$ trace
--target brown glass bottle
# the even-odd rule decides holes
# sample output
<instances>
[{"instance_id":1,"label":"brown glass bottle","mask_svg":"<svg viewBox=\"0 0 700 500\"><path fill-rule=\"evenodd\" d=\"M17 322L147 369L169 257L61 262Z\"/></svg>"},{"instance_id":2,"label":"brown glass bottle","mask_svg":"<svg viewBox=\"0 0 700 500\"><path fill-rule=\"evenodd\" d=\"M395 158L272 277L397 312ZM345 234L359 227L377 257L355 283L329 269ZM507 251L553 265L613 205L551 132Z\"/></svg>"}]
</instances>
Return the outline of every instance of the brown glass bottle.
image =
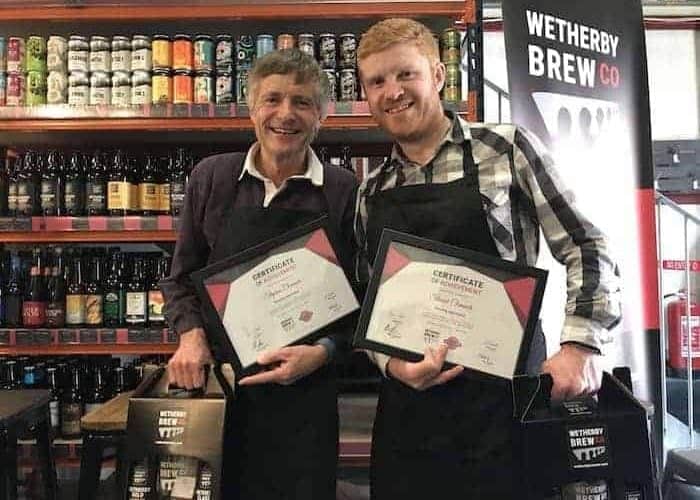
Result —
<instances>
[{"instance_id":1,"label":"brown glass bottle","mask_svg":"<svg viewBox=\"0 0 700 500\"><path fill-rule=\"evenodd\" d=\"M148 319L148 309L146 275L145 262L141 256L137 256L134 261L133 269L131 277L126 287L126 302L125 321L128 326L146 326Z\"/></svg>"},{"instance_id":2,"label":"brown glass bottle","mask_svg":"<svg viewBox=\"0 0 700 500\"><path fill-rule=\"evenodd\" d=\"M61 328L65 326L66 292L65 268L63 258L63 250L60 246L54 249L54 261L51 276L48 283L47 290L47 301L46 326L52 328Z\"/></svg>"},{"instance_id":3,"label":"brown glass bottle","mask_svg":"<svg viewBox=\"0 0 700 500\"><path fill-rule=\"evenodd\" d=\"M66 297L66 326L73 327L83 326L86 321L86 300L85 287L83 281L81 257L75 255L71 261L69 277L67 284Z\"/></svg>"},{"instance_id":4,"label":"brown glass bottle","mask_svg":"<svg viewBox=\"0 0 700 500\"><path fill-rule=\"evenodd\" d=\"M100 327L103 323L103 288L102 281L103 277L102 268L102 260L99 255L93 255L90 260L90 273L85 287L86 295L86 326L93 327Z\"/></svg>"},{"instance_id":5,"label":"brown glass bottle","mask_svg":"<svg viewBox=\"0 0 700 500\"><path fill-rule=\"evenodd\" d=\"M41 251L38 247L33 250L32 266L30 272L30 279L24 295L24 299L22 307L23 326L31 328L35 328L44 327L46 320L46 305L47 307L46 292L42 270L42 266Z\"/></svg>"},{"instance_id":6,"label":"brown glass bottle","mask_svg":"<svg viewBox=\"0 0 700 500\"><path fill-rule=\"evenodd\" d=\"M65 214L69 216L85 216L85 194L86 194L84 157L79 151L73 151L65 171L65 176L63 184L63 201L65 209Z\"/></svg>"},{"instance_id":7,"label":"brown glass bottle","mask_svg":"<svg viewBox=\"0 0 700 500\"><path fill-rule=\"evenodd\" d=\"M132 215L134 211L135 200L133 198L133 183L131 182L130 167L128 158L122 150L117 150L112 161L108 177L108 193L107 206L109 215L118 216Z\"/></svg>"},{"instance_id":8,"label":"brown glass bottle","mask_svg":"<svg viewBox=\"0 0 700 500\"><path fill-rule=\"evenodd\" d=\"M98 150L93 155L91 160L86 179L86 211L89 216L105 215L107 211L107 178L103 155Z\"/></svg>"},{"instance_id":9,"label":"brown glass bottle","mask_svg":"<svg viewBox=\"0 0 700 500\"><path fill-rule=\"evenodd\" d=\"M71 369L70 384L69 388L65 391L61 406L60 418L61 422L61 433L64 438L74 438L80 436L80 420L84 413L84 403L82 389L81 370L77 365Z\"/></svg>"},{"instance_id":10,"label":"brown glass bottle","mask_svg":"<svg viewBox=\"0 0 700 500\"><path fill-rule=\"evenodd\" d=\"M156 158L151 155L146 155L143 166L141 178L138 183L139 205L142 214L146 216L158 215L160 212L160 199L159 195L160 187L160 181L158 173L158 163Z\"/></svg>"}]
</instances>

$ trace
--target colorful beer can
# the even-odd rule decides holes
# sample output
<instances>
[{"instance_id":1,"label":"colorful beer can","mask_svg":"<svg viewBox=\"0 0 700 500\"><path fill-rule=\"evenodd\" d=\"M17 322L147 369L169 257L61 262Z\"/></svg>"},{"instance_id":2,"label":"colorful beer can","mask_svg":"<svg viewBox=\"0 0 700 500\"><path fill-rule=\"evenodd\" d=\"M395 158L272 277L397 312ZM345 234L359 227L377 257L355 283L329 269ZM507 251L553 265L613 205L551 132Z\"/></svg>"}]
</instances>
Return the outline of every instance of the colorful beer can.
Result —
<instances>
[{"instance_id":1,"label":"colorful beer can","mask_svg":"<svg viewBox=\"0 0 700 500\"><path fill-rule=\"evenodd\" d=\"M90 77L90 93L89 101L91 106L100 105L109 105L111 102L111 80L109 75L107 72L99 71L94 71Z\"/></svg>"},{"instance_id":2,"label":"colorful beer can","mask_svg":"<svg viewBox=\"0 0 700 500\"><path fill-rule=\"evenodd\" d=\"M7 74L4 72L0 72L0 106L6 106L7 79Z\"/></svg>"},{"instance_id":3,"label":"colorful beer can","mask_svg":"<svg viewBox=\"0 0 700 500\"><path fill-rule=\"evenodd\" d=\"M450 101L457 102L462 100L461 91L461 86L457 85L447 85L446 83L443 93L443 99L446 101Z\"/></svg>"},{"instance_id":4,"label":"colorful beer can","mask_svg":"<svg viewBox=\"0 0 700 500\"><path fill-rule=\"evenodd\" d=\"M6 64L8 72L24 73L26 68L26 51L25 40L20 37L9 37L7 45L7 59Z\"/></svg>"},{"instance_id":5,"label":"colorful beer can","mask_svg":"<svg viewBox=\"0 0 700 500\"><path fill-rule=\"evenodd\" d=\"M214 44L211 36L207 35L196 35L193 46L194 60L194 67L195 71L210 71L214 69L215 61L215 55Z\"/></svg>"},{"instance_id":6,"label":"colorful beer can","mask_svg":"<svg viewBox=\"0 0 700 500\"><path fill-rule=\"evenodd\" d=\"M277 50L281 50L293 48L296 46L296 39L293 34L278 34L276 46Z\"/></svg>"},{"instance_id":7,"label":"colorful beer can","mask_svg":"<svg viewBox=\"0 0 700 500\"><path fill-rule=\"evenodd\" d=\"M7 69L7 41L4 36L0 36L0 72L5 72Z\"/></svg>"},{"instance_id":8,"label":"colorful beer can","mask_svg":"<svg viewBox=\"0 0 700 500\"><path fill-rule=\"evenodd\" d=\"M28 71L26 79L26 106L36 106L46 104L47 96L47 76L45 72L35 71Z\"/></svg>"},{"instance_id":9,"label":"colorful beer can","mask_svg":"<svg viewBox=\"0 0 700 500\"><path fill-rule=\"evenodd\" d=\"M89 71L89 44L87 38L77 35L71 35L68 42L68 71L71 72L81 71L85 72Z\"/></svg>"},{"instance_id":10,"label":"colorful beer can","mask_svg":"<svg viewBox=\"0 0 700 500\"><path fill-rule=\"evenodd\" d=\"M68 100L68 78L67 73L60 71L52 71L48 73L47 82L47 104L65 104Z\"/></svg>"},{"instance_id":11,"label":"colorful beer can","mask_svg":"<svg viewBox=\"0 0 700 500\"><path fill-rule=\"evenodd\" d=\"M335 34L324 33L319 36L319 45L318 54L320 66L324 69L335 69L337 65L336 55L337 51L337 44Z\"/></svg>"},{"instance_id":12,"label":"colorful beer can","mask_svg":"<svg viewBox=\"0 0 700 500\"><path fill-rule=\"evenodd\" d=\"M175 72L173 85L174 91L173 102L177 104L193 103L193 78L190 71L186 70L180 70Z\"/></svg>"},{"instance_id":13,"label":"colorful beer can","mask_svg":"<svg viewBox=\"0 0 700 500\"><path fill-rule=\"evenodd\" d=\"M131 77L128 72L120 71L112 73L112 79L111 102L112 106L125 107L131 105Z\"/></svg>"},{"instance_id":14,"label":"colorful beer can","mask_svg":"<svg viewBox=\"0 0 700 500\"><path fill-rule=\"evenodd\" d=\"M234 49L232 36L223 34L224 35L217 35L216 40L215 58L216 70L221 71L232 72L234 67L233 60Z\"/></svg>"},{"instance_id":15,"label":"colorful beer can","mask_svg":"<svg viewBox=\"0 0 700 500\"><path fill-rule=\"evenodd\" d=\"M168 35L154 35L152 41L152 65L153 69L171 69L173 62L172 44Z\"/></svg>"},{"instance_id":16,"label":"colorful beer can","mask_svg":"<svg viewBox=\"0 0 700 500\"><path fill-rule=\"evenodd\" d=\"M216 104L226 104L234 102L234 94L233 90L234 82L232 73L228 72L218 72L216 79Z\"/></svg>"},{"instance_id":17,"label":"colorful beer can","mask_svg":"<svg viewBox=\"0 0 700 500\"><path fill-rule=\"evenodd\" d=\"M131 70L135 71L139 70L144 71L150 71L152 68L152 57L151 40L149 36L141 35L136 35L132 37L131 45L132 49L131 58Z\"/></svg>"},{"instance_id":18,"label":"colorful beer can","mask_svg":"<svg viewBox=\"0 0 700 500\"><path fill-rule=\"evenodd\" d=\"M315 38L313 34L307 33L303 33L298 36L298 46L299 50L305 53L315 59Z\"/></svg>"},{"instance_id":19,"label":"colorful beer can","mask_svg":"<svg viewBox=\"0 0 700 500\"><path fill-rule=\"evenodd\" d=\"M68 40L61 36L52 35L48 38L47 45L47 70L50 72L67 72L68 54Z\"/></svg>"},{"instance_id":20,"label":"colorful beer can","mask_svg":"<svg viewBox=\"0 0 700 500\"><path fill-rule=\"evenodd\" d=\"M47 66L47 46L46 39L41 36L32 35L27 39L26 46L26 67L27 71L46 72Z\"/></svg>"},{"instance_id":21,"label":"colorful beer can","mask_svg":"<svg viewBox=\"0 0 700 500\"><path fill-rule=\"evenodd\" d=\"M460 49L461 45L461 36L459 31L454 28L448 28L442 31L440 39L441 51L441 59L444 64L457 63L461 63L461 53Z\"/></svg>"},{"instance_id":22,"label":"colorful beer can","mask_svg":"<svg viewBox=\"0 0 700 500\"><path fill-rule=\"evenodd\" d=\"M173 99L173 87L172 78L168 70L154 70L151 80L152 94L152 104L163 104L172 103Z\"/></svg>"},{"instance_id":23,"label":"colorful beer can","mask_svg":"<svg viewBox=\"0 0 700 500\"><path fill-rule=\"evenodd\" d=\"M193 68L193 46L191 36L184 34L178 34L174 36L173 47L173 69L177 71L180 70L184 70L191 71Z\"/></svg>"},{"instance_id":24,"label":"colorful beer can","mask_svg":"<svg viewBox=\"0 0 700 500\"><path fill-rule=\"evenodd\" d=\"M238 69L236 76L236 102L240 104L247 104L248 92L248 87L249 69Z\"/></svg>"},{"instance_id":25,"label":"colorful beer can","mask_svg":"<svg viewBox=\"0 0 700 500\"><path fill-rule=\"evenodd\" d=\"M356 36L352 33L345 33L340 35L339 40L339 67L345 69L356 68L357 62L356 51L357 53L357 43Z\"/></svg>"},{"instance_id":26,"label":"colorful beer can","mask_svg":"<svg viewBox=\"0 0 700 500\"><path fill-rule=\"evenodd\" d=\"M68 104L80 106L89 105L90 89L90 84L87 72L79 71L71 72L68 77L68 83L69 87L68 92Z\"/></svg>"},{"instance_id":27,"label":"colorful beer can","mask_svg":"<svg viewBox=\"0 0 700 500\"><path fill-rule=\"evenodd\" d=\"M111 63L112 71L122 71L131 72L131 42L128 37L117 35L112 38L111 47Z\"/></svg>"},{"instance_id":28,"label":"colorful beer can","mask_svg":"<svg viewBox=\"0 0 700 500\"><path fill-rule=\"evenodd\" d=\"M194 102L200 104L207 103L211 103L215 101L215 97L214 82L211 71L202 70L196 73L194 81Z\"/></svg>"},{"instance_id":29,"label":"colorful beer can","mask_svg":"<svg viewBox=\"0 0 700 500\"><path fill-rule=\"evenodd\" d=\"M237 54L236 59L236 64L237 68L244 68L246 69L252 67L255 57L256 50L254 38L249 35L241 35L236 41L236 50Z\"/></svg>"},{"instance_id":30,"label":"colorful beer can","mask_svg":"<svg viewBox=\"0 0 700 500\"><path fill-rule=\"evenodd\" d=\"M275 50L275 46L274 37L268 34L262 34L257 36L256 41L256 58L259 59L265 55Z\"/></svg>"},{"instance_id":31,"label":"colorful beer can","mask_svg":"<svg viewBox=\"0 0 700 500\"><path fill-rule=\"evenodd\" d=\"M7 106L22 106L25 104L26 84L26 80L23 73L13 72L7 73L7 80L6 103Z\"/></svg>"},{"instance_id":32,"label":"colorful beer can","mask_svg":"<svg viewBox=\"0 0 700 500\"><path fill-rule=\"evenodd\" d=\"M131 99L132 105L138 105L151 104L152 100L152 89L151 74L147 71L140 70L132 73L131 81L132 89Z\"/></svg>"},{"instance_id":33,"label":"colorful beer can","mask_svg":"<svg viewBox=\"0 0 700 500\"><path fill-rule=\"evenodd\" d=\"M326 82L327 96L329 101L334 102L337 100L337 80L336 71L332 69L324 69L323 72L325 76Z\"/></svg>"},{"instance_id":34,"label":"colorful beer can","mask_svg":"<svg viewBox=\"0 0 700 500\"><path fill-rule=\"evenodd\" d=\"M339 101L357 101L357 77L356 70L348 68L340 71L339 84Z\"/></svg>"}]
</instances>

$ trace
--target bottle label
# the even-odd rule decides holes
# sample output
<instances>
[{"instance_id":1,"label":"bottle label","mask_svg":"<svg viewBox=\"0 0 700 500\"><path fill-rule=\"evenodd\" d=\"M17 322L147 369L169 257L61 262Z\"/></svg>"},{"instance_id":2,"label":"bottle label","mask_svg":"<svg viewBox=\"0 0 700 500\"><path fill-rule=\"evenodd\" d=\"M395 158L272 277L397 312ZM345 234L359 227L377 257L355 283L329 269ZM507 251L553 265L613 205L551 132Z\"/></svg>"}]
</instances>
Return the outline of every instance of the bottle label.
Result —
<instances>
[{"instance_id":1,"label":"bottle label","mask_svg":"<svg viewBox=\"0 0 700 500\"><path fill-rule=\"evenodd\" d=\"M20 181L17 185L17 195L16 199L17 211L20 215L32 215L33 210L35 203L34 185L29 181Z\"/></svg>"},{"instance_id":2,"label":"bottle label","mask_svg":"<svg viewBox=\"0 0 700 500\"><path fill-rule=\"evenodd\" d=\"M102 295L86 295L86 324L91 325L101 325L103 321L103 299Z\"/></svg>"},{"instance_id":3,"label":"bottle label","mask_svg":"<svg viewBox=\"0 0 700 500\"><path fill-rule=\"evenodd\" d=\"M8 209L11 215L15 212L17 208L17 204L18 186L17 182L10 182L8 188Z\"/></svg>"},{"instance_id":4,"label":"bottle label","mask_svg":"<svg viewBox=\"0 0 700 500\"><path fill-rule=\"evenodd\" d=\"M147 308L147 303L146 292L126 292L126 323L141 323L146 320Z\"/></svg>"},{"instance_id":5,"label":"bottle label","mask_svg":"<svg viewBox=\"0 0 700 500\"><path fill-rule=\"evenodd\" d=\"M64 402L62 406L61 417L61 431L63 435L70 436L76 436L80 434L80 420L83 414L83 408L81 403L68 403Z\"/></svg>"},{"instance_id":6,"label":"bottle label","mask_svg":"<svg viewBox=\"0 0 700 500\"><path fill-rule=\"evenodd\" d=\"M120 324L123 321L124 309L123 299L125 295L123 293L109 292L104 295L103 313L105 322Z\"/></svg>"},{"instance_id":7,"label":"bottle label","mask_svg":"<svg viewBox=\"0 0 700 500\"><path fill-rule=\"evenodd\" d=\"M68 180L65 184L64 193L64 201L65 207L68 212L74 212L81 211L83 205L82 201L83 197L83 184L79 181L72 181Z\"/></svg>"},{"instance_id":8,"label":"bottle label","mask_svg":"<svg viewBox=\"0 0 700 500\"><path fill-rule=\"evenodd\" d=\"M66 295L66 324L71 325L80 325L85 323L86 311L86 295Z\"/></svg>"},{"instance_id":9,"label":"bottle label","mask_svg":"<svg viewBox=\"0 0 700 500\"><path fill-rule=\"evenodd\" d=\"M65 326L65 314L66 306L64 302L48 302L46 310L46 324L48 327L59 328Z\"/></svg>"},{"instance_id":10,"label":"bottle label","mask_svg":"<svg viewBox=\"0 0 700 500\"><path fill-rule=\"evenodd\" d=\"M148 291L148 313L149 321L154 322L162 322L165 320L164 313L164 299L161 291L158 290L154 291Z\"/></svg>"},{"instance_id":11,"label":"bottle label","mask_svg":"<svg viewBox=\"0 0 700 500\"><path fill-rule=\"evenodd\" d=\"M58 429L60 421L59 418L59 401L50 401L49 405L50 413L50 424L53 429Z\"/></svg>"},{"instance_id":12,"label":"bottle label","mask_svg":"<svg viewBox=\"0 0 700 500\"><path fill-rule=\"evenodd\" d=\"M87 202L87 209L99 211L106 209L106 205L105 188L104 184L100 183L89 182L86 184Z\"/></svg>"},{"instance_id":13,"label":"bottle label","mask_svg":"<svg viewBox=\"0 0 700 500\"><path fill-rule=\"evenodd\" d=\"M32 301L24 301L22 307L23 325L27 327L40 327L44 325L46 321L46 302Z\"/></svg>"},{"instance_id":14,"label":"bottle label","mask_svg":"<svg viewBox=\"0 0 700 500\"><path fill-rule=\"evenodd\" d=\"M108 184L108 196L107 205L108 209L113 210L121 209L122 210L129 210L132 208L133 202L131 198L132 191L130 183L121 181L110 181Z\"/></svg>"},{"instance_id":15,"label":"bottle label","mask_svg":"<svg viewBox=\"0 0 700 500\"><path fill-rule=\"evenodd\" d=\"M41 207L43 211L55 211L57 207L56 199L57 191L56 180L50 181L41 181L41 193L40 197L41 203Z\"/></svg>"},{"instance_id":16,"label":"bottle label","mask_svg":"<svg viewBox=\"0 0 700 500\"><path fill-rule=\"evenodd\" d=\"M158 184L152 183L141 183L138 185L139 201L139 206L141 210L158 211L160 207L159 192Z\"/></svg>"},{"instance_id":17,"label":"bottle label","mask_svg":"<svg viewBox=\"0 0 700 500\"><path fill-rule=\"evenodd\" d=\"M170 184L165 183L159 185L158 200L159 198L159 210L164 213L170 213Z\"/></svg>"}]
</instances>

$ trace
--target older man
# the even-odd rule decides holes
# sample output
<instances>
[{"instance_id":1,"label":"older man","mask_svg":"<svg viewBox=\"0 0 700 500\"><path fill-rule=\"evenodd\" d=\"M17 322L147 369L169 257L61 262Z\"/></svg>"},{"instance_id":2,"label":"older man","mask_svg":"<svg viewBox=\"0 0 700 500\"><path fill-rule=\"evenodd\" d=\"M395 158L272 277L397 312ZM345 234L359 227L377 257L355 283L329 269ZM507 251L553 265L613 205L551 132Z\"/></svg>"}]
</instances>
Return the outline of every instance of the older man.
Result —
<instances>
[{"instance_id":1,"label":"older man","mask_svg":"<svg viewBox=\"0 0 700 500\"><path fill-rule=\"evenodd\" d=\"M237 253L326 213L342 245L338 250L340 260L347 264L352 254L352 222L357 184L353 175L339 168L322 165L310 147L324 117L327 101L323 73L315 61L297 49L272 52L258 61L250 73L248 102L257 140L245 154L231 153L206 158L196 167L190 180L170 277L162 285L166 301L166 314L170 324L180 335L180 344L168 366L171 382L187 389L203 385L203 366L216 356L216 347L207 336L198 301L189 278L191 272L208 264ZM347 342L343 334L337 333L310 345L298 345L264 353L258 360L267 370L239 381L226 447L235 456L224 472L228 484L227 494L242 499L275 499L324 500L334 498L338 434L336 384L328 363Z\"/></svg>"}]
</instances>

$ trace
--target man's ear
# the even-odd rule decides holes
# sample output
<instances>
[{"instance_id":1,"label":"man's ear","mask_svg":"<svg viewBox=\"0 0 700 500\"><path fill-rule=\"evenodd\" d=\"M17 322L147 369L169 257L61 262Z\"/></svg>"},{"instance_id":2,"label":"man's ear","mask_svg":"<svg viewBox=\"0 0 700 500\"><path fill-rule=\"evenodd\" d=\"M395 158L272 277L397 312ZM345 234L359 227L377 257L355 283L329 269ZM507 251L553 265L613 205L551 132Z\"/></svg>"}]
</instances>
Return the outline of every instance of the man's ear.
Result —
<instances>
[{"instance_id":1,"label":"man's ear","mask_svg":"<svg viewBox=\"0 0 700 500\"><path fill-rule=\"evenodd\" d=\"M446 70L445 65L441 62L436 62L434 70L434 76L433 74L436 90L439 92L441 92L444 86L446 77Z\"/></svg>"}]
</instances>

